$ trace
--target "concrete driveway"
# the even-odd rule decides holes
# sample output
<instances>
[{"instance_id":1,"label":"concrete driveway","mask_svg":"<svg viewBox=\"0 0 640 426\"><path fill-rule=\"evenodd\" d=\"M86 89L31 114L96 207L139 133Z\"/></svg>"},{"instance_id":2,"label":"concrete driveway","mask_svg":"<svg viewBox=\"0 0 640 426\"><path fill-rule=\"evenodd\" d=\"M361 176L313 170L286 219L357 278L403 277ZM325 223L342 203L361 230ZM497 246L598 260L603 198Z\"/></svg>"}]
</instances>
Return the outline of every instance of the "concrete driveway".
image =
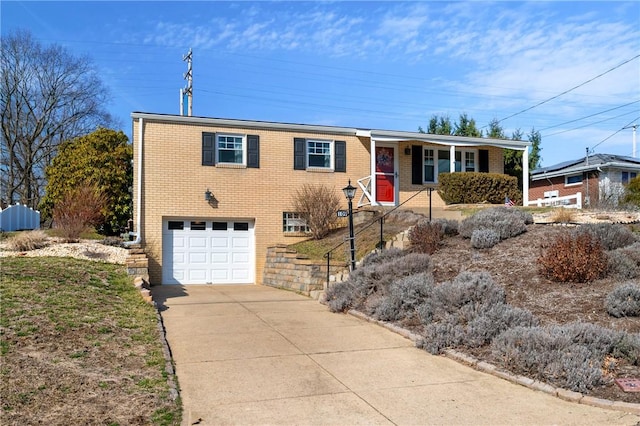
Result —
<instances>
[{"instance_id":1,"label":"concrete driveway","mask_svg":"<svg viewBox=\"0 0 640 426\"><path fill-rule=\"evenodd\" d=\"M174 359L184 410L183 425L264 425L356 425L361 424L414 425L636 425L640 420L639 416L564 401L544 393L532 390L475 370L443 357L433 356L414 347L411 341L383 328L348 315L334 314L317 302L294 293L261 286L159 286L152 289L154 300L159 304Z\"/></svg>"}]
</instances>

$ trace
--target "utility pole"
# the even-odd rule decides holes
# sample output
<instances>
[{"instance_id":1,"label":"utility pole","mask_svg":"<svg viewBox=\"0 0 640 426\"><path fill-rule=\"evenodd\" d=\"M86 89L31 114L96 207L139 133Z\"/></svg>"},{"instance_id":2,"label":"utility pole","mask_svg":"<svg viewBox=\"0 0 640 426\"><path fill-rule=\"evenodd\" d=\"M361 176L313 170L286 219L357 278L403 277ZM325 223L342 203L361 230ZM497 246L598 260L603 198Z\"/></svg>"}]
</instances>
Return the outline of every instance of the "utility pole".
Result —
<instances>
[{"instance_id":1,"label":"utility pole","mask_svg":"<svg viewBox=\"0 0 640 426\"><path fill-rule=\"evenodd\" d=\"M190 48L189 53L183 56L183 61L187 61L187 72L183 74L183 78L187 80L187 84L185 88L180 88L180 114L184 116L184 97L187 96L187 115L192 117L192 99L193 95L192 80L192 51Z\"/></svg>"},{"instance_id":2,"label":"utility pole","mask_svg":"<svg viewBox=\"0 0 640 426\"><path fill-rule=\"evenodd\" d=\"M622 129L624 129L633 128L632 145L632 157L636 158L637 157L636 142L636 132L638 125L639 124L635 124L633 125L627 126Z\"/></svg>"}]
</instances>

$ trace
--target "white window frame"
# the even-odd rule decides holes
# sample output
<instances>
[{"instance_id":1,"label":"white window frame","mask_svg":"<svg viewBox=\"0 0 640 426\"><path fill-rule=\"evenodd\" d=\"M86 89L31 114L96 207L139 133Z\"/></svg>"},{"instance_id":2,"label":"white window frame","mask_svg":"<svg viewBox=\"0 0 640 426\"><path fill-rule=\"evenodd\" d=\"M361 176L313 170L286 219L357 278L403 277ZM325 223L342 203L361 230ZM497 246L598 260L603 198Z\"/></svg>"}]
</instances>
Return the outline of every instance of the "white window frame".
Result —
<instances>
[{"instance_id":1,"label":"white window frame","mask_svg":"<svg viewBox=\"0 0 640 426\"><path fill-rule=\"evenodd\" d=\"M442 150L440 146L423 146L422 155L422 178L424 184L431 184L438 183L439 169L438 162L439 164L439 158L438 154L440 150L450 152L448 147ZM459 154L461 159L460 162L460 166L461 170L456 172L478 172L478 150L474 149L456 149L454 155ZM431 150L433 153L434 181L429 181L425 180L425 154L426 150ZM474 157L474 171L466 171L466 153L472 153ZM450 157L448 160L450 165ZM454 165L456 163L454 158Z\"/></svg>"},{"instance_id":2,"label":"white window frame","mask_svg":"<svg viewBox=\"0 0 640 426\"><path fill-rule=\"evenodd\" d=\"M565 175L565 186L579 186L583 184L583 182L584 178L582 173L574 173L576 174ZM569 179L573 177L580 177L580 181L578 182L569 183Z\"/></svg>"},{"instance_id":3,"label":"white window frame","mask_svg":"<svg viewBox=\"0 0 640 426\"><path fill-rule=\"evenodd\" d=\"M246 135L227 133L216 133L215 138L216 159L216 164L239 165L246 166L247 158L247 140ZM222 137L229 138L240 138L242 141L242 163L234 162L226 162L220 160L220 154L221 150L219 146L220 139L218 139Z\"/></svg>"},{"instance_id":4,"label":"white window frame","mask_svg":"<svg viewBox=\"0 0 640 426\"><path fill-rule=\"evenodd\" d=\"M300 217L300 213L294 212L283 212L283 233L288 234L306 234L311 232L305 220Z\"/></svg>"},{"instance_id":5,"label":"white window frame","mask_svg":"<svg viewBox=\"0 0 640 426\"><path fill-rule=\"evenodd\" d=\"M334 171L335 159L334 151L335 151L334 145L335 145L334 140L310 139L305 139L305 150L307 169L316 170L329 170ZM314 143L329 144L329 162L330 162L329 166L314 166L310 165L310 155L314 155L310 153L310 143Z\"/></svg>"}]
</instances>

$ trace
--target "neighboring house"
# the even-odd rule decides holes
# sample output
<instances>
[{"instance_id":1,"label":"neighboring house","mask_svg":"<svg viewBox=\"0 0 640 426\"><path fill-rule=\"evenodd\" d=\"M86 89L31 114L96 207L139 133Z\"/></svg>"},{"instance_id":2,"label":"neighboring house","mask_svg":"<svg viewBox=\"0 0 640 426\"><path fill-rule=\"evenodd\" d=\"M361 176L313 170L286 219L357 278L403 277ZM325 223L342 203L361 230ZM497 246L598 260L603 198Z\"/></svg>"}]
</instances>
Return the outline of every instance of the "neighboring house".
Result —
<instances>
[{"instance_id":1,"label":"neighboring house","mask_svg":"<svg viewBox=\"0 0 640 426\"><path fill-rule=\"evenodd\" d=\"M413 132L392 131L326 126L168 115L133 112L134 170L134 232L149 258L150 280L152 284L208 284L261 283L267 248L277 244L291 244L305 238L305 226L291 206L294 193L305 183L327 185L334 188L346 205L341 189L351 181L358 189L354 203L357 208L372 206L396 206L425 188L437 187L439 175L450 171L503 173L503 148L523 150L526 164L529 142L435 135ZM408 208L428 208L427 192L408 201ZM443 201L433 192L433 206L444 206Z\"/></svg>"},{"instance_id":2,"label":"neighboring house","mask_svg":"<svg viewBox=\"0 0 640 426\"><path fill-rule=\"evenodd\" d=\"M580 193L582 198L582 204L586 206L607 205L616 205L624 192L624 186L640 173L640 159L631 157L605 154L595 154L578 160L564 162L552 166L536 169L531 172L529 191L529 203L533 204L537 199L546 199L571 196Z\"/></svg>"}]
</instances>

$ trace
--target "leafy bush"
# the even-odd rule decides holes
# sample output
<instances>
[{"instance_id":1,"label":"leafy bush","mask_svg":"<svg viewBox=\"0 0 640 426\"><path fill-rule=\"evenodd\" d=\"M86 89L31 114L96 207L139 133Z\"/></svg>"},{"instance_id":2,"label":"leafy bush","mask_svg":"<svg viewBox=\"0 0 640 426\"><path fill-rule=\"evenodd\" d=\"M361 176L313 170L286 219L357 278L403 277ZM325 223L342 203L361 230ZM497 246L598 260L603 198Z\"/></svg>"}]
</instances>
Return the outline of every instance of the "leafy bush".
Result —
<instances>
[{"instance_id":1,"label":"leafy bush","mask_svg":"<svg viewBox=\"0 0 640 426\"><path fill-rule=\"evenodd\" d=\"M53 209L53 220L54 226L59 232L60 236L64 238L67 242L75 242L79 241L81 234L89 229L93 226L99 224L103 219L102 211L105 205L105 198L94 186L85 185L69 191L55 205Z\"/></svg>"},{"instance_id":2,"label":"leafy bush","mask_svg":"<svg viewBox=\"0 0 640 426\"><path fill-rule=\"evenodd\" d=\"M17 233L8 239L7 240L7 247L9 250L22 252L34 250L45 247L48 242L48 237L42 230L34 230L32 231L25 231Z\"/></svg>"},{"instance_id":3,"label":"leafy bush","mask_svg":"<svg viewBox=\"0 0 640 426\"><path fill-rule=\"evenodd\" d=\"M620 224L604 223L600 223L596 224L588 224L582 225L576 229L575 233L589 233L599 241L604 250L612 250L628 246L636 242L637 240L633 232L626 226Z\"/></svg>"},{"instance_id":4,"label":"leafy bush","mask_svg":"<svg viewBox=\"0 0 640 426\"><path fill-rule=\"evenodd\" d=\"M477 229L472 232L471 239L471 247L479 249L490 248L494 246L500 242L500 236L495 230L491 229Z\"/></svg>"},{"instance_id":5,"label":"leafy bush","mask_svg":"<svg viewBox=\"0 0 640 426\"><path fill-rule=\"evenodd\" d=\"M579 392L584 392L602 383L602 366L607 355L625 358L634 364L638 364L640 353L640 337L585 323L571 323L563 326L554 325L543 327L516 327L509 329L494 339L491 344L494 360L504 367L514 372Z\"/></svg>"},{"instance_id":6,"label":"leafy bush","mask_svg":"<svg viewBox=\"0 0 640 426\"><path fill-rule=\"evenodd\" d=\"M412 227L409 233L409 239L411 246L411 251L419 253L433 254L439 247L444 236L444 230L442 225L438 223L423 221Z\"/></svg>"},{"instance_id":7,"label":"leafy bush","mask_svg":"<svg viewBox=\"0 0 640 426\"><path fill-rule=\"evenodd\" d=\"M541 272L545 277L558 282L587 282L592 281L603 276L607 268L607 259L599 241L589 233L571 233L558 236L538 259Z\"/></svg>"},{"instance_id":8,"label":"leafy bush","mask_svg":"<svg viewBox=\"0 0 640 426\"><path fill-rule=\"evenodd\" d=\"M418 307L423 304L433 290L434 286L434 282L433 275L427 271L417 274L401 278L393 282L390 287L388 296L377 306L374 315L375 318L385 321L396 321L410 318L417 316Z\"/></svg>"},{"instance_id":9,"label":"leafy bush","mask_svg":"<svg viewBox=\"0 0 640 426\"><path fill-rule=\"evenodd\" d=\"M640 208L640 175L630 181L626 186L625 191L625 196L622 202L634 205Z\"/></svg>"},{"instance_id":10,"label":"leafy bush","mask_svg":"<svg viewBox=\"0 0 640 426\"><path fill-rule=\"evenodd\" d=\"M617 317L635 317L640 316L640 286L632 283L627 283L619 286L610 293L608 295L605 302L606 311L612 316Z\"/></svg>"},{"instance_id":11,"label":"leafy bush","mask_svg":"<svg viewBox=\"0 0 640 426\"><path fill-rule=\"evenodd\" d=\"M446 204L473 203L478 203L487 202L493 204L502 204L506 196L517 203L521 203L522 199L521 191L518 188L518 182L516 177L508 176L502 174L466 172L464 173L447 173L439 175L439 188L438 193Z\"/></svg>"},{"instance_id":12,"label":"leafy bush","mask_svg":"<svg viewBox=\"0 0 640 426\"><path fill-rule=\"evenodd\" d=\"M473 231L480 229L487 229L494 230L500 237L500 239L505 239L513 237L525 232L527 223L533 223L533 219L530 213L521 211L517 209L504 207L496 207L482 210L462 221L459 228L459 234L465 238L471 238Z\"/></svg>"},{"instance_id":13,"label":"leafy bush","mask_svg":"<svg viewBox=\"0 0 640 426\"><path fill-rule=\"evenodd\" d=\"M532 326L537 324L535 317L528 311L505 304L505 294L502 286L495 284L487 272L462 272L451 282L447 282L435 287L430 297L418 309L419 315L425 327L424 339L418 345L432 353L438 353L449 347L477 347L485 345L506 329L520 325Z\"/></svg>"},{"instance_id":14,"label":"leafy bush","mask_svg":"<svg viewBox=\"0 0 640 426\"><path fill-rule=\"evenodd\" d=\"M335 225L338 219L335 212L341 207L341 201L336 190L325 185L305 184L297 190L293 200L293 208L306 222L314 239L321 239L325 237Z\"/></svg>"},{"instance_id":15,"label":"leafy bush","mask_svg":"<svg viewBox=\"0 0 640 426\"><path fill-rule=\"evenodd\" d=\"M411 253L400 256L403 252L399 250L387 250L380 253L372 253L364 259L360 267L351 273L348 280L329 287L326 293L326 300L330 309L334 312L341 312L353 308L361 310L368 314L373 314L382 297L388 294L391 283L396 279L424 272L431 271L431 259L427 254Z\"/></svg>"}]
</instances>

